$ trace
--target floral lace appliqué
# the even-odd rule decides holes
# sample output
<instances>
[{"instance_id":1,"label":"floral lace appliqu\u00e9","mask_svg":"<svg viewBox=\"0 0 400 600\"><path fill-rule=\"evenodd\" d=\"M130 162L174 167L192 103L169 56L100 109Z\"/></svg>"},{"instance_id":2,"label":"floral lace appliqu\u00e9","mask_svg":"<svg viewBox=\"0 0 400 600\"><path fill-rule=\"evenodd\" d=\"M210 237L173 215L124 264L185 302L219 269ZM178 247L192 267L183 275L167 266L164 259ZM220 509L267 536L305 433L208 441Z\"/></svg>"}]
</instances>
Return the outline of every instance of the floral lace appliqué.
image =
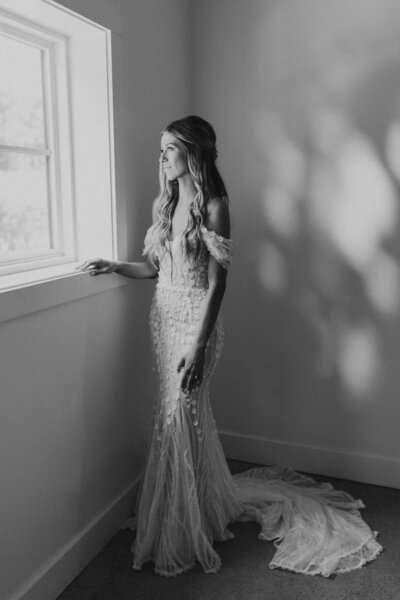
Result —
<instances>
[{"instance_id":1,"label":"floral lace appliqu\u00e9","mask_svg":"<svg viewBox=\"0 0 400 600\"><path fill-rule=\"evenodd\" d=\"M207 229L204 225L200 229L202 236L202 238L210 254L226 269L228 269L232 260L232 251L233 243L231 239L228 239L218 234L215 231Z\"/></svg>"}]
</instances>

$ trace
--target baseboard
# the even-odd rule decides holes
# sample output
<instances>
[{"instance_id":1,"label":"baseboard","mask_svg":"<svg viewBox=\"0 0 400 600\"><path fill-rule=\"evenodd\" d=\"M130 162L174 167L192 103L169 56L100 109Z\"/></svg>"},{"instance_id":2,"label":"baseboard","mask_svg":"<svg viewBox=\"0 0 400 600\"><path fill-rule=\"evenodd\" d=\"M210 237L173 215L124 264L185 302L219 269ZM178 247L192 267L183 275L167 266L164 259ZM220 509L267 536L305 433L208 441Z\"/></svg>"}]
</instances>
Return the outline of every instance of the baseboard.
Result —
<instances>
[{"instance_id":1,"label":"baseboard","mask_svg":"<svg viewBox=\"0 0 400 600\"><path fill-rule=\"evenodd\" d=\"M112 538L118 531L122 523L129 517L136 498L140 477L138 477L116 498L104 509L80 532L65 544L40 570L36 572L17 590L6 600L55 600L62 592Z\"/></svg>"},{"instance_id":2,"label":"baseboard","mask_svg":"<svg viewBox=\"0 0 400 600\"><path fill-rule=\"evenodd\" d=\"M365 453L353 453L345 450L324 448L254 436L230 431L220 430L219 434L226 456L232 459L261 464L276 464L284 466L289 466L297 470L315 474L328 476L400 489L400 459L396 458Z\"/></svg>"}]
</instances>

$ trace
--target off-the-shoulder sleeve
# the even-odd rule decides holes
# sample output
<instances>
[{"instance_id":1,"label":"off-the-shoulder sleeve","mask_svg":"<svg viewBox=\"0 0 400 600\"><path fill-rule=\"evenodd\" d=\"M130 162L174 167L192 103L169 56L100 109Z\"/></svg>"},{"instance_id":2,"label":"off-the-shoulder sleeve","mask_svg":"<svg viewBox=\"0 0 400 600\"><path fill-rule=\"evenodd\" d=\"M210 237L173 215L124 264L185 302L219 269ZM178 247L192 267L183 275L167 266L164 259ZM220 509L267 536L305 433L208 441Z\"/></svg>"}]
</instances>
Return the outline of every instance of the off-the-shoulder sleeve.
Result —
<instances>
[{"instance_id":1,"label":"off-the-shoulder sleeve","mask_svg":"<svg viewBox=\"0 0 400 600\"><path fill-rule=\"evenodd\" d=\"M200 229L203 241L211 255L227 270L231 264L232 258L232 249L233 243L231 239L227 239L213 231L207 229L204 225Z\"/></svg>"}]
</instances>

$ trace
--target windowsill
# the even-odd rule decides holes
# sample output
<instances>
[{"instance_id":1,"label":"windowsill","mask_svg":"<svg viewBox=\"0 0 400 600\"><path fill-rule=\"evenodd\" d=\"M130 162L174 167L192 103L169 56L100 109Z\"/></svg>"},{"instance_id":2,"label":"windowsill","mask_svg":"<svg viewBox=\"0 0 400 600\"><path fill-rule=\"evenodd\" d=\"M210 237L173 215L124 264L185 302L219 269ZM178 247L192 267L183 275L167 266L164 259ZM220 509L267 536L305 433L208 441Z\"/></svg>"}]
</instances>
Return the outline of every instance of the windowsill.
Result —
<instances>
[{"instance_id":1,"label":"windowsill","mask_svg":"<svg viewBox=\"0 0 400 600\"><path fill-rule=\"evenodd\" d=\"M23 274L24 282L21 282L21 274L10 276L5 276L0 282L3 287L0 291L0 322L9 320L89 296L116 288L127 283L127 279L115 274L92 277L86 272L75 271L75 267L79 263L73 263ZM7 287L4 285L7 278Z\"/></svg>"}]
</instances>

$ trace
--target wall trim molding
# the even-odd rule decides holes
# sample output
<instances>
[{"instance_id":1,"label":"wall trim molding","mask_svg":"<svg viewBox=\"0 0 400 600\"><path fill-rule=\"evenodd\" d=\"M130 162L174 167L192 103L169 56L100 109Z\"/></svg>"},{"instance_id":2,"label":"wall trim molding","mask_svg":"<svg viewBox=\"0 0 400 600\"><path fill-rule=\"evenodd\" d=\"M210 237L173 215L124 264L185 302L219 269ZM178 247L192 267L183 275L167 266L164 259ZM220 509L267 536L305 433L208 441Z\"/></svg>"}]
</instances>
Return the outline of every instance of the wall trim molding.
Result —
<instances>
[{"instance_id":1,"label":"wall trim molding","mask_svg":"<svg viewBox=\"0 0 400 600\"><path fill-rule=\"evenodd\" d=\"M348 450L317 447L309 445L263 437L220 429L219 433L225 454L230 459L261 464L276 464L313 474L333 477L400 489L400 459L393 457L373 454L352 452Z\"/></svg>"},{"instance_id":2,"label":"wall trim molding","mask_svg":"<svg viewBox=\"0 0 400 600\"><path fill-rule=\"evenodd\" d=\"M60 595L63 591L78 575L87 565L117 533L124 522L132 513L132 507L135 501L141 476L140 475L130 484L107 506L99 513L78 533L69 540L37 571L30 576L7 600L53 600Z\"/></svg>"}]
</instances>

